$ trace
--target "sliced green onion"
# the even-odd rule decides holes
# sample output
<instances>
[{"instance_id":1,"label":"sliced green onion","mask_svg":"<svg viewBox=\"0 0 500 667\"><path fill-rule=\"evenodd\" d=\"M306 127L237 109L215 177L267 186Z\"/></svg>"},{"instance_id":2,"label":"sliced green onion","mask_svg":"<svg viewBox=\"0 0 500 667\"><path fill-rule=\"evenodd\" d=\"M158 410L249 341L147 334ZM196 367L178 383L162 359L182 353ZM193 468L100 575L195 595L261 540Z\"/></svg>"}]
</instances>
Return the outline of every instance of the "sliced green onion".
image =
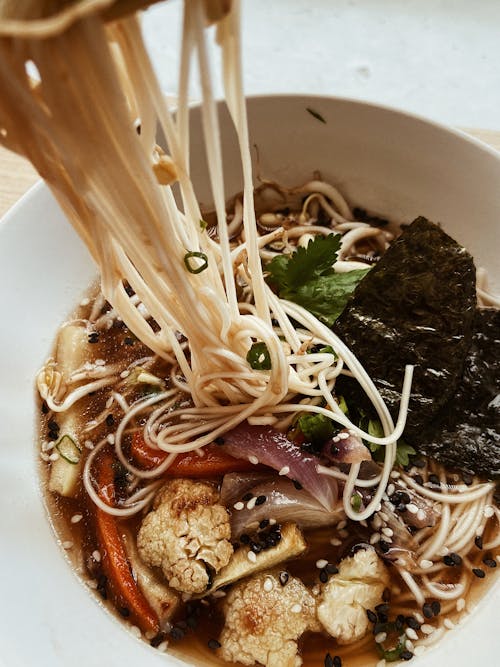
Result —
<instances>
[{"instance_id":1,"label":"sliced green onion","mask_svg":"<svg viewBox=\"0 0 500 667\"><path fill-rule=\"evenodd\" d=\"M359 512L360 508L361 508L362 500L361 495L358 494L360 493L353 493L351 497L351 506L354 511Z\"/></svg>"},{"instance_id":2,"label":"sliced green onion","mask_svg":"<svg viewBox=\"0 0 500 667\"><path fill-rule=\"evenodd\" d=\"M194 251L190 251L185 254L184 259L184 263L188 271L193 274L198 274L205 270L208 266L208 258L206 254L201 252ZM198 266L194 265L189 261L193 258L201 259L204 262Z\"/></svg>"},{"instance_id":3,"label":"sliced green onion","mask_svg":"<svg viewBox=\"0 0 500 667\"><path fill-rule=\"evenodd\" d=\"M207 227L208 223L205 220L201 219L200 218L199 223L201 231L204 231Z\"/></svg>"},{"instance_id":4,"label":"sliced green onion","mask_svg":"<svg viewBox=\"0 0 500 667\"><path fill-rule=\"evenodd\" d=\"M64 460L73 465L79 464L81 453L81 449L69 435L64 435L57 444L56 448L59 454Z\"/></svg>"},{"instance_id":5,"label":"sliced green onion","mask_svg":"<svg viewBox=\"0 0 500 667\"><path fill-rule=\"evenodd\" d=\"M253 370L271 370L271 362L269 352L265 343L263 342L257 342L252 345L247 354L246 359Z\"/></svg>"}]
</instances>

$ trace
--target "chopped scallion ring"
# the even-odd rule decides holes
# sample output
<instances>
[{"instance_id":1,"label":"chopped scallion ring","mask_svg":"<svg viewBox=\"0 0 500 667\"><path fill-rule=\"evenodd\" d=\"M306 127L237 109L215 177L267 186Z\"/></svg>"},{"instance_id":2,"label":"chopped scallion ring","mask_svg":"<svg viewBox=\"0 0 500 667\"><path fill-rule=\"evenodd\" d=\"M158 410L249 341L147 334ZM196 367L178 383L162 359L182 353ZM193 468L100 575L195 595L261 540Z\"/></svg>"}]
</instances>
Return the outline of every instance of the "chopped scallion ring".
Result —
<instances>
[{"instance_id":1,"label":"chopped scallion ring","mask_svg":"<svg viewBox=\"0 0 500 667\"><path fill-rule=\"evenodd\" d=\"M201 252L194 251L190 251L185 254L184 259L184 263L188 271L193 274L198 274L205 270L208 266L208 258L206 254ZM190 261L193 258L197 258L202 260L204 262L198 266L193 265Z\"/></svg>"}]
</instances>

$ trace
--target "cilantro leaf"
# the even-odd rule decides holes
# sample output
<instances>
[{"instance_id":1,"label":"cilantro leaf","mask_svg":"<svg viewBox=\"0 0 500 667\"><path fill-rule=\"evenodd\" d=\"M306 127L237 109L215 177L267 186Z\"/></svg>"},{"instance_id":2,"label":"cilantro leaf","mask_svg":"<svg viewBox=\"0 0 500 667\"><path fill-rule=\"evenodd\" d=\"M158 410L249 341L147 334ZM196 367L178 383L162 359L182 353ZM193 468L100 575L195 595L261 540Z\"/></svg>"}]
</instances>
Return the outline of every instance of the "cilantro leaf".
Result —
<instances>
[{"instance_id":1,"label":"cilantro leaf","mask_svg":"<svg viewBox=\"0 0 500 667\"><path fill-rule=\"evenodd\" d=\"M257 342L253 343L246 356L246 359L253 370L271 370L271 361L268 349L264 342Z\"/></svg>"},{"instance_id":2,"label":"cilantro leaf","mask_svg":"<svg viewBox=\"0 0 500 667\"><path fill-rule=\"evenodd\" d=\"M410 456L416 454L416 450L410 445L399 439L397 446L395 464L403 467L408 466L410 462L409 459Z\"/></svg>"},{"instance_id":3,"label":"cilantro leaf","mask_svg":"<svg viewBox=\"0 0 500 667\"><path fill-rule=\"evenodd\" d=\"M342 273L334 273L317 277L300 286L292 292L286 290L283 296L297 304L302 306L325 324L331 327L344 308L350 296L354 291L361 280L370 269L361 269Z\"/></svg>"},{"instance_id":4,"label":"cilantro leaf","mask_svg":"<svg viewBox=\"0 0 500 667\"><path fill-rule=\"evenodd\" d=\"M335 431L335 429L333 421L322 414L317 414L305 413L298 417L298 425L307 441L313 443L322 443L332 437Z\"/></svg>"},{"instance_id":5,"label":"cilantro leaf","mask_svg":"<svg viewBox=\"0 0 500 667\"><path fill-rule=\"evenodd\" d=\"M331 327L344 308L349 297L369 269L356 270L344 273L334 273L333 265L337 259L341 243L340 234L330 234L326 236L317 236L309 242L307 248L300 247L291 255L277 255L266 267L268 274L268 281L276 287L280 297L294 302L303 307L327 325Z\"/></svg>"}]
</instances>

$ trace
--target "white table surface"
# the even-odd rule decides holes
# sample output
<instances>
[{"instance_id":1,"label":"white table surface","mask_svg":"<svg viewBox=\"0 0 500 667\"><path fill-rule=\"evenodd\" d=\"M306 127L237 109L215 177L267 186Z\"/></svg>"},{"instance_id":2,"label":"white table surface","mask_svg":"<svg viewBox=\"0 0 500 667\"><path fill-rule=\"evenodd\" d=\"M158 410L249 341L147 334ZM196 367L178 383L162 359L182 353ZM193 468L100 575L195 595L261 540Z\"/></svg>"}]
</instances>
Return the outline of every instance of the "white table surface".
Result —
<instances>
[{"instance_id":1,"label":"white table surface","mask_svg":"<svg viewBox=\"0 0 500 667\"><path fill-rule=\"evenodd\" d=\"M250 94L274 92L292 92L332 94L377 102L412 111L451 125L500 130L500 0L347 0L243 0L243 23L246 93ZM147 40L164 90L170 92L176 90L178 41L180 32L181 1L171 0L146 11L143 23ZM194 88L192 97L199 97Z\"/></svg>"}]
</instances>

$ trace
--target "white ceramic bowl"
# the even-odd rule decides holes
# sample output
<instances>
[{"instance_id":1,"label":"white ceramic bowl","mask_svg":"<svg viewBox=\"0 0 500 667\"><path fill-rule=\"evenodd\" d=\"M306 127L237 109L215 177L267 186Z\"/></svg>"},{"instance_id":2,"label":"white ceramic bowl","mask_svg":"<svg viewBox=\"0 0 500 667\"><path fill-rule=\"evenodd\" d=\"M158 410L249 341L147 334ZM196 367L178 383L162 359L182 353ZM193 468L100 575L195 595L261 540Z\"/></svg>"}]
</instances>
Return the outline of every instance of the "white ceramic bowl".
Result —
<instances>
[{"instance_id":1,"label":"white ceramic bowl","mask_svg":"<svg viewBox=\"0 0 500 667\"><path fill-rule=\"evenodd\" d=\"M0 660L10 667L115 666L128 667L181 664L176 659L154 651L128 634L112 616L104 611L72 572L54 538L43 505L36 472L34 436L34 375L47 355L58 326L78 300L95 273L91 260L44 185L35 186L5 217L0 226L0 298L2 306L0 333L0 427L0 490L2 505L0 516L1 549ZM314 170L320 170L324 178L337 184L353 203L406 222L421 214L443 223L446 230L468 247L480 265L485 266L498 286L500 281L497 255L500 214L500 154L460 133L400 112L358 102L321 97L273 96L249 99L251 141L259 147L261 175L292 185L310 178ZM417 666L494 664L499 643L497 621L500 588L497 583L466 622L443 639L438 647L411 662ZM241 190L236 147L227 133L224 146L227 193ZM201 137L194 112L192 146L198 157L193 162L193 177L200 183L199 198L208 202ZM321 114L327 123L322 123L305 110L308 106ZM227 127L227 113L222 113L223 125Z\"/></svg>"}]
</instances>

